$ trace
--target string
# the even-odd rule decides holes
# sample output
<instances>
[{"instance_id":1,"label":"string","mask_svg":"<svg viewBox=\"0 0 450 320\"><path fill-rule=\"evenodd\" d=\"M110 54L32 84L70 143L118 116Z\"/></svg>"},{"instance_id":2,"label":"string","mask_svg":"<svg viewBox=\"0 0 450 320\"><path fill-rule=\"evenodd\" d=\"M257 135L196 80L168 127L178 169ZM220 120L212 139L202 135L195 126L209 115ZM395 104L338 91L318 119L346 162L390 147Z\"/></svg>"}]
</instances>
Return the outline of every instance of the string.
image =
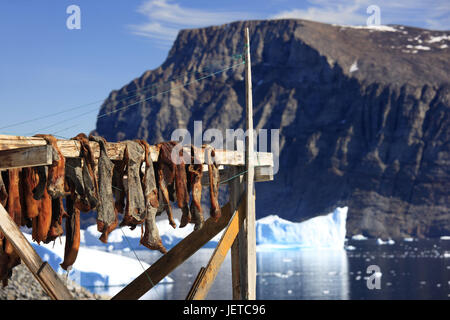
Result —
<instances>
[{"instance_id":1,"label":"string","mask_svg":"<svg viewBox=\"0 0 450 320\"><path fill-rule=\"evenodd\" d=\"M31 119L23 121L18 122L4 126L0 127L0 130L17 126L44 119L49 117L53 117L62 114L67 113L71 111L76 110L80 108L84 108L91 105L106 101L106 99L100 99L98 100L83 104L68 108L68 109L57 112L52 112L54 113L44 115ZM122 101L131 98L136 97L138 92L142 93L154 87L158 87L162 85L179 79L191 74L200 73L204 73L211 69L210 67L206 67L202 69L204 70L186 72L176 76L172 76L167 80L162 83L158 83L154 84L141 88L132 91L129 93L135 92L135 94L130 96L129 94L123 94L118 97L124 97L115 101ZM242 55L233 55L232 57L238 57ZM46 129L49 127L46 127L38 130Z\"/></svg>"},{"instance_id":2,"label":"string","mask_svg":"<svg viewBox=\"0 0 450 320\"><path fill-rule=\"evenodd\" d=\"M124 110L155 98L159 96L178 89L182 88L191 84L205 79L213 76L241 65L246 62L242 62L237 64L236 64L209 74L200 78L195 79L182 85L176 87L156 94L149 97L122 107L98 116L97 115L97 119L105 117L117 112ZM80 122L76 124L53 132L55 134L61 132L74 127L82 123ZM89 111L78 116L79 117L89 114L93 112L97 112L97 110L92 110L94 111Z\"/></svg>"},{"instance_id":3,"label":"string","mask_svg":"<svg viewBox=\"0 0 450 320\"><path fill-rule=\"evenodd\" d=\"M127 242L129 247L133 252L136 258L139 262L142 268L143 269L145 274L146 274L149 281L153 288L155 286L147 272L147 271L144 267L141 261L135 251L131 245L131 244L125 234L122 228L124 227L120 227L120 229L122 232Z\"/></svg>"}]
</instances>

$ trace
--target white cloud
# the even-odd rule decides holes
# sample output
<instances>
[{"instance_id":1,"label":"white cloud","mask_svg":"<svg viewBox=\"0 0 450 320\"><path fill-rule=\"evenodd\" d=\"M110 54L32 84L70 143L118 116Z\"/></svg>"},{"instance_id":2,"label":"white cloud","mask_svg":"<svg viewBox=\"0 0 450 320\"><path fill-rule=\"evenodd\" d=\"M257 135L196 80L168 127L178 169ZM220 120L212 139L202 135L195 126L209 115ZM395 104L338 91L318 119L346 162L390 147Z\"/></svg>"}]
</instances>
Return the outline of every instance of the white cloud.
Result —
<instances>
[{"instance_id":1,"label":"white cloud","mask_svg":"<svg viewBox=\"0 0 450 320\"><path fill-rule=\"evenodd\" d=\"M334 24L349 25L364 25L370 15L366 11L367 7L371 5L376 5L380 8L381 18L381 24L403 24L417 26L421 26L434 29L450 29L450 2L447 0L435 0L431 6L427 1L419 0L403 0L399 1L385 0L344 0L340 1L330 0L308 0L305 8L293 8L290 10L284 10L270 17L272 19L293 18L304 19Z\"/></svg>"},{"instance_id":2,"label":"white cloud","mask_svg":"<svg viewBox=\"0 0 450 320\"><path fill-rule=\"evenodd\" d=\"M302 19L315 21L320 22L338 24L362 24L366 22L366 17L356 13L350 8L345 8L341 11L337 11L330 7L322 8L311 7L306 9L297 9L284 11L277 14L269 18L272 19Z\"/></svg>"},{"instance_id":3,"label":"white cloud","mask_svg":"<svg viewBox=\"0 0 450 320\"><path fill-rule=\"evenodd\" d=\"M211 10L203 9L197 9L182 7L180 5L169 0L147 0L138 8L138 12L146 17L147 21L141 24L131 25L129 27L132 33L138 35L158 40L167 45L171 44L176 37L180 29L200 27L222 24L238 20L244 20L253 18L251 14L243 12Z\"/></svg>"},{"instance_id":4,"label":"white cloud","mask_svg":"<svg viewBox=\"0 0 450 320\"><path fill-rule=\"evenodd\" d=\"M298 1L278 1L276 7L283 7L278 13L271 15L267 12L263 12L257 6L253 12L244 12L228 10L218 10L215 3L214 8L198 9L179 4L176 0L145 0L136 10L145 18L144 22L128 26L130 31L134 34L152 39L162 47L168 48L173 42L180 29L203 27L213 25L218 25L238 20L259 19L276 19L291 18L304 19L327 23L343 25L366 25L369 15L366 10L371 5L376 5L380 8L381 24L403 24L434 29L450 29L450 0L435 0L432 5L422 0L338 0L304 0L300 6Z\"/></svg>"}]
</instances>

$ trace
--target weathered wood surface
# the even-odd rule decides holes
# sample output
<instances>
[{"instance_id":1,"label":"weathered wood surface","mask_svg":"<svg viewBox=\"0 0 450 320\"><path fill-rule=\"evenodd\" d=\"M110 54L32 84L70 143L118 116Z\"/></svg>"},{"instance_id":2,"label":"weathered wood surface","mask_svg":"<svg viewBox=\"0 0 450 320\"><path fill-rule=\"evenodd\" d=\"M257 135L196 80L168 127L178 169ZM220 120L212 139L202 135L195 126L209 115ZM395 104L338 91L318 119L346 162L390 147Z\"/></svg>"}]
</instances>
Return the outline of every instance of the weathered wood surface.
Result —
<instances>
[{"instance_id":1,"label":"weathered wood surface","mask_svg":"<svg viewBox=\"0 0 450 320\"><path fill-rule=\"evenodd\" d=\"M240 229L238 235L235 239L231 248L231 260L232 282L232 292L233 300L242 300L241 287L241 275L240 252L244 250L240 249L242 245L244 237L245 231L243 225L243 220L245 212L240 215L241 220ZM237 178L229 181L230 199L230 204L233 211L237 209L241 195L243 195L245 190L244 181L244 176L242 175ZM239 167L235 166L230 168L230 174L234 176L246 169L243 167Z\"/></svg>"},{"instance_id":2,"label":"weathered wood surface","mask_svg":"<svg viewBox=\"0 0 450 320\"><path fill-rule=\"evenodd\" d=\"M41 146L46 145L46 141L44 139L36 137L28 137L4 135L0 135L0 154L5 150L35 146ZM216 150L216 163L219 165L245 165L245 157L243 152L224 150ZM72 158L79 157L80 153L80 142L73 140L58 140L58 146L65 157ZM106 144L107 153L109 158L112 160L119 160L123 158L123 154L125 147L125 143L111 143ZM255 155L255 163L258 163L258 166L273 166L273 157L272 153L266 152L257 152ZM91 141L90 144L93 150L95 158L98 158L100 153L98 143ZM158 157L156 146L150 146L151 161L156 162ZM185 147L186 152L190 152L190 147ZM203 150L200 159L205 159Z\"/></svg>"},{"instance_id":3,"label":"weathered wood surface","mask_svg":"<svg viewBox=\"0 0 450 320\"><path fill-rule=\"evenodd\" d=\"M202 247L227 226L231 217L231 210L229 203L221 208L222 215L216 223L213 218L207 219L201 229L194 231L181 241L167 253L154 263L150 267L112 298L114 300L136 300L141 297L164 278Z\"/></svg>"},{"instance_id":4,"label":"weathered wood surface","mask_svg":"<svg viewBox=\"0 0 450 320\"><path fill-rule=\"evenodd\" d=\"M18 168L25 167L31 167L35 166L48 165L52 164L52 147L48 145L42 145L44 146L32 147L27 147L23 148L11 149L0 152L0 169Z\"/></svg>"},{"instance_id":5,"label":"weathered wood surface","mask_svg":"<svg viewBox=\"0 0 450 320\"><path fill-rule=\"evenodd\" d=\"M246 96L246 129L249 133L245 142L246 158L245 164L247 172L245 176L246 190L246 201L245 220L244 224L246 228L244 238L243 253L241 252L241 268L246 274L245 278L241 276L242 298L246 300L256 300L256 233L255 210L254 185L254 152L253 148L254 144L253 129L253 114L252 91L251 66L250 53L250 42L249 29L245 28L245 35L246 48L245 59L245 74Z\"/></svg>"},{"instance_id":6,"label":"weathered wood surface","mask_svg":"<svg viewBox=\"0 0 450 320\"><path fill-rule=\"evenodd\" d=\"M243 201L242 204L239 208L235 210L233 215L210 259L205 269L198 277L192 288L189 300L201 300L205 299L219 271L219 270L239 231L239 228L242 223L242 219L239 218L243 216L244 206Z\"/></svg>"},{"instance_id":7,"label":"weathered wood surface","mask_svg":"<svg viewBox=\"0 0 450 320\"><path fill-rule=\"evenodd\" d=\"M49 264L44 264L39 255L35 251L2 205L0 205L0 230L11 243L15 249L16 253L20 256L21 260L25 264L52 299L59 300L72 300L73 298L67 288Z\"/></svg>"}]
</instances>

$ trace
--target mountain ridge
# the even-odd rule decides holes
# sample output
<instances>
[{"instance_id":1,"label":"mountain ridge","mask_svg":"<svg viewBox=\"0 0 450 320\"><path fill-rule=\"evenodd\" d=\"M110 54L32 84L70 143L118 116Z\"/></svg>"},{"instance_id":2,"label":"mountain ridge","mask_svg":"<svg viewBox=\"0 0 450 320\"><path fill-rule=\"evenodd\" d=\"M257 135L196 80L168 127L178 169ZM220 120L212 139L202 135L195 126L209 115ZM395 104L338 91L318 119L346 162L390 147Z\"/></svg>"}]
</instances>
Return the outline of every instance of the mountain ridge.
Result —
<instances>
[{"instance_id":1,"label":"mountain ridge","mask_svg":"<svg viewBox=\"0 0 450 320\"><path fill-rule=\"evenodd\" d=\"M349 235L360 233L373 237L438 236L450 234L450 179L449 114L450 86L448 81L450 54L448 33L395 25L385 29L337 26L303 20L271 20L241 21L206 28L181 30L161 67L145 72L120 89L112 91L100 109L99 115L109 114L98 119L95 132L110 141L139 138L155 143L169 139L174 128L186 128L192 133L194 120L203 120L203 128L235 129L244 127L245 90L242 65L198 81L201 77L238 63L237 55L243 52L243 29L250 28L254 111L255 128L280 129L280 171L273 182L257 183L257 217L275 214L290 220L299 221L332 211L337 206L349 206L347 229Z\"/></svg>"}]
</instances>

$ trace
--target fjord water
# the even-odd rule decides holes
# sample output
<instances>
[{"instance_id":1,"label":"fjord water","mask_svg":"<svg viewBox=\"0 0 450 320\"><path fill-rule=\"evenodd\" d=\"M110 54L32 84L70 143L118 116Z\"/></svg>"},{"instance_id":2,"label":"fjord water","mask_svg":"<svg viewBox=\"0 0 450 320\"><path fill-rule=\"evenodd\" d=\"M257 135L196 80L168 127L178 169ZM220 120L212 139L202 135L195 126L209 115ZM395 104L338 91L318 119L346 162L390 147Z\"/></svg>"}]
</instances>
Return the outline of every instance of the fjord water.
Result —
<instances>
[{"instance_id":1,"label":"fjord water","mask_svg":"<svg viewBox=\"0 0 450 320\"><path fill-rule=\"evenodd\" d=\"M356 241L350 240L347 244L347 250L323 249L267 250L257 250L257 299L331 299L335 300L348 299L450 299L450 240L416 240L409 242L401 240L392 245L378 245L375 240ZM175 282L158 285L142 298L146 299L185 299L188 292L201 266L206 265L214 249L201 249L169 275ZM231 299L231 278L230 255L228 255L221 268L207 298L212 299ZM367 281L370 274L366 273L369 265L379 265L381 273L380 289L368 289ZM137 252L140 259L151 264L159 258L157 253L141 250Z\"/></svg>"}]
</instances>

